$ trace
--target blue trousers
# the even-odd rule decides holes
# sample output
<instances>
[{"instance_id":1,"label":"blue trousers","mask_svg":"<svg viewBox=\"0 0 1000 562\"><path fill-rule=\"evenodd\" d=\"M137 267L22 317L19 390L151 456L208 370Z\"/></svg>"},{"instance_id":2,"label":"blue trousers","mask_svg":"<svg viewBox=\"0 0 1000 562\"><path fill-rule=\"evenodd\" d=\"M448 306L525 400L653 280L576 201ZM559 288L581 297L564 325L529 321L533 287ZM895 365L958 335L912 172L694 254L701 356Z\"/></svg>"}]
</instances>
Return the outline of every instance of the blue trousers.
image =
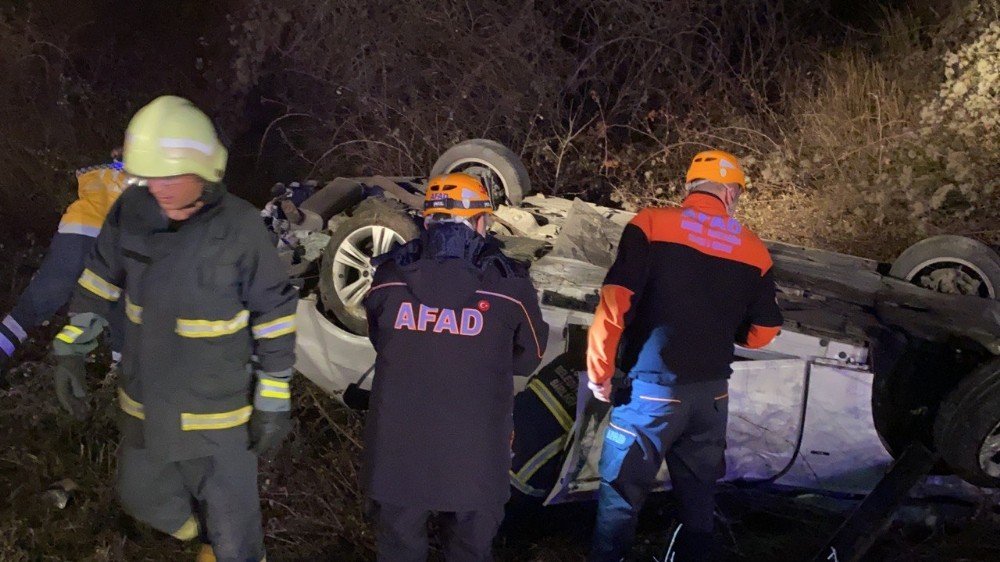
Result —
<instances>
[{"instance_id":1,"label":"blue trousers","mask_svg":"<svg viewBox=\"0 0 1000 562\"><path fill-rule=\"evenodd\" d=\"M42 264L20 296L13 310L0 323L0 363L5 363L14 353L16 349L27 337L26 331L37 326L50 319L69 302L95 242L95 238L78 234L57 233L53 238ZM124 337L123 331L124 306L116 306L110 319L110 340L112 351L121 351Z\"/></svg>"},{"instance_id":2,"label":"blue trousers","mask_svg":"<svg viewBox=\"0 0 1000 562\"><path fill-rule=\"evenodd\" d=\"M728 383L724 380L668 386L633 380L629 402L613 409L605 436L599 468L601 476L597 517L590 561L619 561L628 553L634 538L638 514L650 490L656 484L656 474L665 459L673 488L680 505L678 520L682 525L674 546L676 562L710 559L711 536L714 526L715 482L725 474L725 440L728 411Z\"/></svg>"}]
</instances>

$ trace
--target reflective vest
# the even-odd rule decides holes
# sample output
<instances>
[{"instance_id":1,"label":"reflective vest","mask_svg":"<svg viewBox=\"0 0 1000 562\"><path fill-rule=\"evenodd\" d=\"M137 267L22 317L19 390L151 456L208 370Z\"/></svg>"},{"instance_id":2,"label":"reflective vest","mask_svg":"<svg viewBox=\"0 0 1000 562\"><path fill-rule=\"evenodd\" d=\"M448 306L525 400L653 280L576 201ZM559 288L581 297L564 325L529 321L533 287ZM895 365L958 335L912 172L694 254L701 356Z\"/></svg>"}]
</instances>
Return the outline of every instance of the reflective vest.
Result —
<instances>
[{"instance_id":1,"label":"reflective vest","mask_svg":"<svg viewBox=\"0 0 1000 562\"><path fill-rule=\"evenodd\" d=\"M58 228L58 233L77 234L97 238L109 210L126 187L126 174L107 163L76 170L76 176L78 187L78 199L71 204L63 215Z\"/></svg>"}]
</instances>

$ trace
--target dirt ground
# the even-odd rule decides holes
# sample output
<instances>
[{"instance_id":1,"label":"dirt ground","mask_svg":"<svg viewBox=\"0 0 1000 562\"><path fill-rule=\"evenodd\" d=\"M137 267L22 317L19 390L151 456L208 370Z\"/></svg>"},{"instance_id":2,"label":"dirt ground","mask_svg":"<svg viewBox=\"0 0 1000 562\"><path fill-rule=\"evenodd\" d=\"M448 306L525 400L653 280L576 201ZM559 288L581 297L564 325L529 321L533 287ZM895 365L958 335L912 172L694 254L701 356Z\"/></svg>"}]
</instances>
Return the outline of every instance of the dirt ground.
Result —
<instances>
[{"instance_id":1,"label":"dirt ground","mask_svg":"<svg viewBox=\"0 0 1000 562\"><path fill-rule=\"evenodd\" d=\"M88 368L94 414L87 422L75 422L60 411L52 388L51 369L46 360L47 344L63 319L55 319L51 325L31 332L33 337L19 353L20 364L0 388L0 562L55 561L168 561L193 559L198 545L185 545L134 522L120 511L114 496L116 437L115 375L108 372L106 353L100 351ZM260 484L269 561L373 560L374 543L357 485L362 416L344 408L300 376L294 385L296 430L278 451L261 460ZM835 509L813 497L800 498L760 490L725 487L720 495L718 534L721 561L791 561L808 559L838 526L851 502L839 502ZM876 546L867 560L1000 560L1000 511L975 506L914 504L906 507L906 523L895 524ZM508 505L508 515L495 544L499 561L583 561L591 537L594 503L541 507L515 500ZM662 560L674 508L669 494L653 496L643 513L633 560ZM0 307L6 309L37 266L42 252L39 246L28 242L12 253L8 268L0 269ZM49 487L68 478L77 486L65 508L56 507Z\"/></svg>"},{"instance_id":2,"label":"dirt ground","mask_svg":"<svg viewBox=\"0 0 1000 562\"><path fill-rule=\"evenodd\" d=\"M113 493L116 442L113 375L108 374L101 356L90 367L94 414L88 422L75 422L61 413L52 392L49 367L44 363L43 348L37 344L23 352L27 359L0 394L0 561L171 561L194 557L196 545L185 545L139 525L120 512ZM302 378L295 386L297 430L278 452L261 461L261 491L270 561L372 560L374 551L371 529L364 518L357 485L360 415L343 408ZM724 560L763 561L807 559L839 524L842 515L807 501L773 493L725 488L720 498L718 539ZM932 506L914 505L909 510L930 521L894 525L869 556L869 560L1000 560L1000 513L967 506L951 506L948 518ZM508 517L497 540L497 559L504 561L583 561L592 528L594 503L543 508L514 501L508 507ZM666 530L671 523L673 507L669 494L653 498L643 513L634 560L659 560L666 548ZM45 491L54 483L69 478L79 487L62 510Z\"/></svg>"}]
</instances>

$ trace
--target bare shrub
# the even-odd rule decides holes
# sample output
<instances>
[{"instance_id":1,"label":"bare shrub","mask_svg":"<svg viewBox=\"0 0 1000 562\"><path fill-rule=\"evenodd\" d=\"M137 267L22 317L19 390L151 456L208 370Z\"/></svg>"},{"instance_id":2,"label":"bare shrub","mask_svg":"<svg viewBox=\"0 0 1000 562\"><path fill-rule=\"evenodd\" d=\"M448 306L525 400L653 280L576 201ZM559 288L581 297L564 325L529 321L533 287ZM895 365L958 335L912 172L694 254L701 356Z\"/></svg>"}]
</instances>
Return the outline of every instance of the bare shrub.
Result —
<instances>
[{"instance_id":1,"label":"bare shrub","mask_svg":"<svg viewBox=\"0 0 1000 562\"><path fill-rule=\"evenodd\" d=\"M24 219L41 212L50 214L60 200L65 201L66 172L68 166L67 157L75 147L74 132L70 126L69 92L73 85L66 80L67 55L61 47L51 42L28 22L14 18L11 9L0 10L0 76L18 78L5 80L0 92L0 168L5 172L0 178L0 207L11 220L21 219L21 225L28 224ZM25 192L27 186L50 185L50 190Z\"/></svg>"},{"instance_id":2,"label":"bare shrub","mask_svg":"<svg viewBox=\"0 0 1000 562\"><path fill-rule=\"evenodd\" d=\"M569 61L553 47L551 35L528 4L511 10L501 2L477 2L474 7L462 2L374 2L362 6L348 1L322 3L294 1L281 4L254 1L232 25L238 54L234 61L239 86L250 89L263 80L277 84L272 94L284 111L273 123L262 143L284 140L293 145L311 173L320 173L349 164L366 165L386 173L413 173L427 169L435 156L455 141L474 136L492 137L518 147L540 113L550 115L557 104L558 81Z\"/></svg>"},{"instance_id":3,"label":"bare shrub","mask_svg":"<svg viewBox=\"0 0 1000 562\"><path fill-rule=\"evenodd\" d=\"M855 48L832 54L823 63L815 90L801 92L790 102L788 118L790 124L780 149L761 162L759 178L771 191L783 185L801 186L809 196L803 204L811 208L810 242L846 251L863 248L873 256L889 259L918 238L947 231L997 241L1000 210L1000 184L994 171L998 153L997 108L1000 104L1000 52L996 48L1000 34L995 2L972 2L939 23L933 42L924 42L917 19L898 13L890 14L885 21L877 54L870 54Z\"/></svg>"},{"instance_id":4,"label":"bare shrub","mask_svg":"<svg viewBox=\"0 0 1000 562\"><path fill-rule=\"evenodd\" d=\"M726 1L706 2L607 1L510 3L498 2L376 2L359 9L351 2L288 2L281 5L255 0L232 20L232 40L238 53L233 62L239 85L247 91L261 84L279 84L268 99L282 108L262 142L287 142L314 174L366 163L378 171L422 174L445 147L464 138L488 136L510 144L528 160L539 183L551 193L586 196L607 201L614 193L623 203L634 193L665 194L676 185L677 165L698 145L769 144L756 121L772 119L771 104L780 103L786 56L801 31L801 12L781 2ZM713 127L725 119L728 128Z\"/></svg>"},{"instance_id":5,"label":"bare shrub","mask_svg":"<svg viewBox=\"0 0 1000 562\"><path fill-rule=\"evenodd\" d=\"M107 70L115 59L98 49L84 57L75 41L81 38L53 31L48 22L37 17L31 4L23 6L0 7L0 117L0 186L0 212L4 218L0 230L9 233L39 230L41 225L53 224L62 208L76 196L72 170L107 157L110 148L119 144L127 114L123 111L125 92L110 93L95 86L90 76Z\"/></svg>"}]
</instances>

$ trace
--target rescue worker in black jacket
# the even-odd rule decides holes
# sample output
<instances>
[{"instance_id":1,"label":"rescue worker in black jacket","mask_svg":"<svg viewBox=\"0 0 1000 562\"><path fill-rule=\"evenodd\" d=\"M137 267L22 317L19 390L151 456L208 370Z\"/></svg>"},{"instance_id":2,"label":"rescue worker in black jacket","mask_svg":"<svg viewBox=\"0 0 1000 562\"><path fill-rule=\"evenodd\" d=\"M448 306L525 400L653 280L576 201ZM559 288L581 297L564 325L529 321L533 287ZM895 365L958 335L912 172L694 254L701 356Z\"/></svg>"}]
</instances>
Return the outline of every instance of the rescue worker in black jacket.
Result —
<instances>
[{"instance_id":1,"label":"rescue worker in black jacket","mask_svg":"<svg viewBox=\"0 0 1000 562\"><path fill-rule=\"evenodd\" d=\"M365 300L370 339L377 353L371 405L364 433L364 488L375 509L379 561L425 560L428 554L427 517L438 511L446 561L479 561L491 559L491 543L503 517L503 506L510 497L508 474L510 467L514 375L529 376L540 363L549 331L541 316L537 295L524 267L501 255L498 243L487 231L493 210L489 195L479 180L467 174L455 173L430 179L424 211L426 230L422 237L375 260L377 267L371 290Z\"/></svg>"},{"instance_id":2,"label":"rescue worker in black jacket","mask_svg":"<svg viewBox=\"0 0 1000 562\"><path fill-rule=\"evenodd\" d=\"M66 408L79 414L87 409L83 356L95 346L113 304L123 298L128 319L118 392L121 438L117 488L123 507L136 518L183 541L200 537L205 543L197 560L258 561L265 559L257 484L257 453L281 441L291 426L289 381L293 364L296 296L256 209L226 191L220 183L228 156L207 116L182 97L162 96L138 111L128 126L124 147L124 168L134 183L111 208L71 303L71 320L54 340L57 394Z\"/></svg>"},{"instance_id":3,"label":"rescue worker in black jacket","mask_svg":"<svg viewBox=\"0 0 1000 562\"><path fill-rule=\"evenodd\" d=\"M598 400L609 401L616 364L627 373L631 384L630 399L612 410L599 465L601 477L598 512L591 561L620 561L631 547L638 513L664 459L680 506L678 533L674 533L665 561L711 560L715 482L724 475L730 365L734 358L734 343L753 348L765 346L776 336L783 321L777 303L769 253L759 238L729 215L747 183L736 158L729 153L712 150L695 155L685 180L689 194L679 208L642 209L624 229L615 262L606 276L594 322L589 331L587 361L590 388Z\"/></svg>"}]
</instances>

